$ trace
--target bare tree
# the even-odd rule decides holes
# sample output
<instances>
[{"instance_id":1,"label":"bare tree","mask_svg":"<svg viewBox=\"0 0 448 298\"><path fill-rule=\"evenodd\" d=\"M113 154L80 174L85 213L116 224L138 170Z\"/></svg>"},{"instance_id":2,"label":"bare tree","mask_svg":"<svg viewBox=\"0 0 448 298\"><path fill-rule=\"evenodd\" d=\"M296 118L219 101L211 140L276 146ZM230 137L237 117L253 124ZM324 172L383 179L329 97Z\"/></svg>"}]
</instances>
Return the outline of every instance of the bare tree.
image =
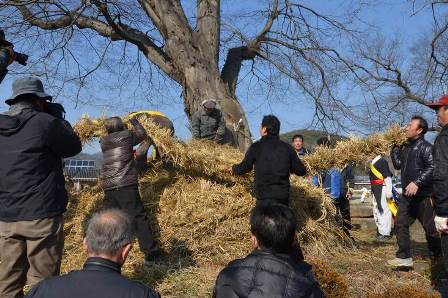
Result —
<instances>
[{"instance_id":1,"label":"bare tree","mask_svg":"<svg viewBox=\"0 0 448 298\"><path fill-rule=\"evenodd\" d=\"M383 38L377 36L362 46L354 48L357 63L351 65L356 69L357 77L361 83L365 96L369 98L370 102L375 104L376 112L380 111L394 117L388 117L395 120L409 114L422 111L422 106L429 101L436 99L448 91L448 57L446 49L448 42L448 1L409 0L412 7L412 15L417 15L426 10L430 10L432 14L433 29L422 37L416 36L413 46L408 52L397 39L387 41Z\"/></svg>"},{"instance_id":2,"label":"bare tree","mask_svg":"<svg viewBox=\"0 0 448 298\"><path fill-rule=\"evenodd\" d=\"M350 63L337 48L343 48L359 33L349 29L356 15L357 7L353 6L346 16L330 17L296 1L287 0L253 1L253 9L232 17L236 20L246 19L261 25L255 25L248 28L239 27L239 23L223 19L220 0L197 0L193 17L189 18L184 4L179 0L140 0L136 1L120 0L81 0L77 1L47 0L1 0L0 25L16 36L34 42L30 47L42 47L47 49L36 63L52 61L47 67L77 74L66 81L77 81L80 91L89 76L105 65L110 72L116 72L116 64L108 62L112 48L121 47L122 59L128 61L127 70L119 73L134 81L136 77L129 74L131 69L138 69L138 80L149 81L155 73L180 86L186 114L189 118L198 108L203 99L212 97L217 100L224 114L228 130L228 140L244 151L251 142L251 134L244 110L236 96L239 78L244 61L251 61L249 72L252 78L267 88L274 88L276 78L295 83L300 96L312 100L316 106L315 118L321 123L332 123L343 126L343 117L354 119L358 117L337 91L342 81L354 73ZM82 60L95 55L95 62L86 67ZM147 70L142 57L151 63ZM224 65L220 71L220 60ZM116 62L119 57L112 57Z\"/></svg>"}]
</instances>

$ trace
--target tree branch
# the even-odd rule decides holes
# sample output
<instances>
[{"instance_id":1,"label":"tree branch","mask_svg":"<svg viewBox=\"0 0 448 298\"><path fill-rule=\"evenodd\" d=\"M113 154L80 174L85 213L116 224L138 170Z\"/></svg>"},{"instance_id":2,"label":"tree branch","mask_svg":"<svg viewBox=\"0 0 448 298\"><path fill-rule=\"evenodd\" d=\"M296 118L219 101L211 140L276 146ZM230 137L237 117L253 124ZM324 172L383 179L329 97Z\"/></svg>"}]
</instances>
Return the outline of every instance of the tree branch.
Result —
<instances>
[{"instance_id":1,"label":"tree branch","mask_svg":"<svg viewBox=\"0 0 448 298\"><path fill-rule=\"evenodd\" d=\"M181 79L170 59L146 34L125 24L118 24L114 22L107 10L107 8L97 1L95 1L97 6L106 19L108 24L95 18L82 15L74 11L66 11L60 10L64 15L56 19L50 20L45 20L34 16L30 10L25 6L16 6L26 21L33 25L45 30L52 30L69 27L74 25L80 29L92 29L102 36L109 38L113 41L124 40L136 45L152 62L168 75L179 82Z\"/></svg>"}]
</instances>

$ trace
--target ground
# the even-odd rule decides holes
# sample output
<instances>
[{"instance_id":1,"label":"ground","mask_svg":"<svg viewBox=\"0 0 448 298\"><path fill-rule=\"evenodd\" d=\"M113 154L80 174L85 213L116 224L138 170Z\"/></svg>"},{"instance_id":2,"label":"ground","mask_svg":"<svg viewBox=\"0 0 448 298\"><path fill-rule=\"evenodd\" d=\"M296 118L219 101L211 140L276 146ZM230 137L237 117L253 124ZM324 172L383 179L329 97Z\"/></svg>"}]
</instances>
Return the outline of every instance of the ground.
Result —
<instances>
[{"instance_id":1,"label":"ground","mask_svg":"<svg viewBox=\"0 0 448 298\"><path fill-rule=\"evenodd\" d=\"M412 246L412 252L414 260L414 270L407 271L395 270L387 266L386 261L394 257L396 246L396 240L394 236L388 243L379 243L374 240L375 230L368 227L373 225L363 225L363 229L355 229L352 234L357 241L359 248L339 254L325 260L333 268L343 277L347 284L350 297L387 297L386 293L391 291L391 288L398 288L403 287L407 290L398 290L398 292L402 292L404 296L393 296L398 297L438 297L440 292L444 292L441 288L441 283L445 277L444 271L440 261L435 261L428 257L428 251L426 245L423 229L419 223L415 223L411 228ZM411 296L407 294L410 290Z\"/></svg>"}]
</instances>

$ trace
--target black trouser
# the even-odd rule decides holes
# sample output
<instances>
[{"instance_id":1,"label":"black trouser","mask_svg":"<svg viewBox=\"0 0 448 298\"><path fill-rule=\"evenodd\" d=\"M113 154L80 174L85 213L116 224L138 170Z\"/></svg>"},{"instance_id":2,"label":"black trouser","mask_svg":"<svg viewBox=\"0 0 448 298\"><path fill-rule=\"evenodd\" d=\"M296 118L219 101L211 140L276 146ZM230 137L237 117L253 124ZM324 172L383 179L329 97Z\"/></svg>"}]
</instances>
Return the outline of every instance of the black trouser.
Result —
<instances>
[{"instance_id":1,"label":"black trouser","mask_svg":"<svg viewBox=\"0 0 448 298\"><path fill-rule=\"evenodd\" d=\"M409 198L402 196L398 204L398 211L395 222L395 229L398 245L398 249L396 253L396 257L401 258L407 258L411 257L410 248L410 238L409 227L417 218L424 228L428 247L431 252L436 256L441 256L441 243L440 236L435 227L434 220L435 213L429 197L417 197Z\"/></svg>"},{"instance_id":2,"label":"black trouser","mask_svg":"<svg viewBox=\"0 0 448 298\"><path fill-rule=\"evenodd\" d=\"M340 213L341 218L342 216L342 221L341 226L344 232L348 235L350 235L350 231L352 228L351 220L350 207L350 201L345 195L340 197L337 201L335 200L333 201L337 209Z\"/></svg>"},{"instance_id":3,"label":"black trouser","mask_svg":"<svg viewBox=\"0 0 448 298\"><path fill-rule=\"evenodd\" d=\"M271 204L275 203L284 205L289 207L289 198L279 198L273 199L269 198L267 199L261 198L257 198L256 202L257 206L259 204Z\"/></svg>"},{"instance_id":4,"label":"black trouser","mask_svg":"<svg viewBox=\"0 0 448 298\"><path fill-rule=\"evenodd\" d=\"M445 271L448 273L448 234L442 234L441 237L441 243L443 259Z\"/></svg>"},{"instance_id":5,"label":"black trouser","mask_svg":"<svg viewBox=\"0 0 448 298\"><path fill-rule=\"evenodd\" d=\"M137 185L133 185L110 190L105 190L105 196L104 205L106 208L114 207L122 210L129 215L134 224L135 233L138 239L140 247L146 256L159 254L160 250L158 244L154 241L152 231L149 225L147 216L145 212L143 204L141 200Z\"/></svg>"}]
</instances>

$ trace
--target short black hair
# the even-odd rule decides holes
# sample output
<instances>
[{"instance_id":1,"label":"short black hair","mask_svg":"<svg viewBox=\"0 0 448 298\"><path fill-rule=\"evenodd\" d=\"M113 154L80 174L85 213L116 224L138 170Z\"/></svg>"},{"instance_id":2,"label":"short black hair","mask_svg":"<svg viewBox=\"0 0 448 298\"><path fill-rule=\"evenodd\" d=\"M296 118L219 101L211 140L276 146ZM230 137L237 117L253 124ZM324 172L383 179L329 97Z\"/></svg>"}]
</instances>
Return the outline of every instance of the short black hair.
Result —
<instances>
[{"instance_id":1,"label":"short black hair","mask_svg":"<svg viewBox=\"0 0 448 298\"><path fill-rule=\"evenodd\" d=\"M419 128L423 130L422 131L421 135L425 135L429 128L428 122L422 117L418 115L414 115L411 119L411 121L414 120L419 120Z\"/></svg>"},{"instance_id":2,"label":"short black hair","mask_svg":"<svg viewBox=\"0 0 448 298\"><path fill-rule=\"evenodd\" d=\"M323 146L332 147L333 145L333 144L328 137L320 137L316 142L317 145L319 146Z\"/></svg>"},{"instance_id":3,"label":"short black hair","mask_svg":"<svg viewBox=\"0 0 448 298\"><path fill-rule=\"evenodd\" d=\"M116 116L115 117L111 117L106 119L104 124L107 132L110 134L115 132L122 131L126 128L121 118Z\"/></svg>"},{"instance_id":4,"label":"short black hair","mask_svg":"<svg viewBox=\"0 0 448 298\"><path fill-rule=\"evenodd\" d=\"M277 136L279 135L280 127L280 122L276 116L272 115L267 115L263 117L261 126L266 128L267 134L270 135Z\"/></svg>"},{"instance_id":5,"label":"short black hair","mask_svg":"<svg viewBox=\"0 0 448 298\"><path fill-rule=\"evenodd\" d=\"M302 141L302 143L304 139L303 135L299 134L295 134L294 136L293 134L292 140L293 142L296 138L300 138Z\"/></svg>"},{"instance_id":6,"label":"short black hair","mask_svg":"<svg viewBox=\"0 0 448 298\"><path fill-rule=\"evenodd\" d=\"M295 232L297 228L297 221L292 209L284 205L276 203L258 203L256 207L252 210L250 220L252 234L256 237L259 245L263 248L272 250L278 253L285 253L290 250L294 242L295 236Z\"/></svg>"}]
</instances>

